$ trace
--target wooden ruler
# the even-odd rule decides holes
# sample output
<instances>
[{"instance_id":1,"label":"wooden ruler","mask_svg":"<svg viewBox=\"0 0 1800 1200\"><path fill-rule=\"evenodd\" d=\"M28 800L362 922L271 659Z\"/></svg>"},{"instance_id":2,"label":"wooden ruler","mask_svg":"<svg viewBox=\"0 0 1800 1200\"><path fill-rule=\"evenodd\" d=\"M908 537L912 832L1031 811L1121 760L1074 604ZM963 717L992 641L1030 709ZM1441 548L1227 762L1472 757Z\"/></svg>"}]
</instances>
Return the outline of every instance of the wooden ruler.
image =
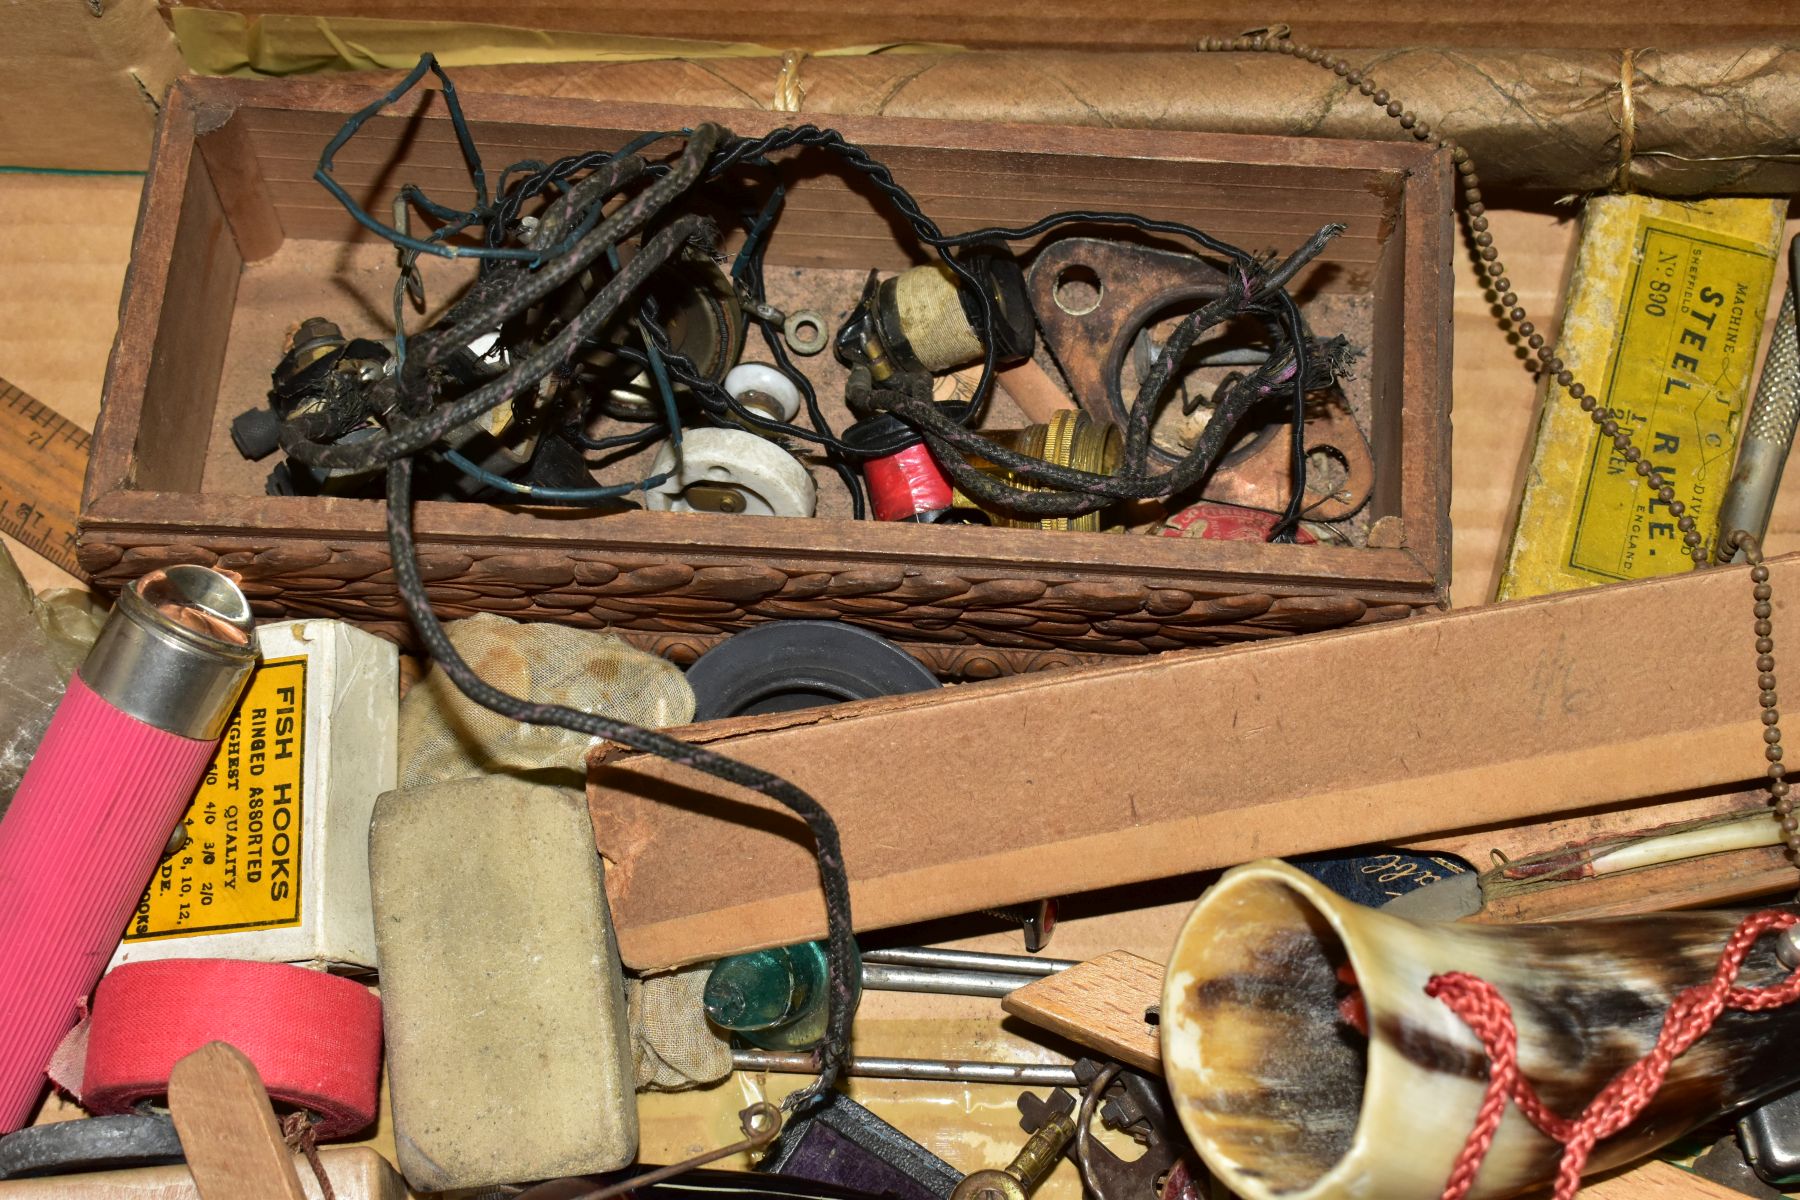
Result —
<instances>
[{"instance_id":1,"label":"wooden ruler","mask_svg":"<svg viewBox=\"0 0 1800 1200\"><path fill-rule=\"evenodd\" d=\"M0 530L70 573L85 579L76 557L76 520L91 443L90 434L0 377Z\"/></svg>"}]
</instances>

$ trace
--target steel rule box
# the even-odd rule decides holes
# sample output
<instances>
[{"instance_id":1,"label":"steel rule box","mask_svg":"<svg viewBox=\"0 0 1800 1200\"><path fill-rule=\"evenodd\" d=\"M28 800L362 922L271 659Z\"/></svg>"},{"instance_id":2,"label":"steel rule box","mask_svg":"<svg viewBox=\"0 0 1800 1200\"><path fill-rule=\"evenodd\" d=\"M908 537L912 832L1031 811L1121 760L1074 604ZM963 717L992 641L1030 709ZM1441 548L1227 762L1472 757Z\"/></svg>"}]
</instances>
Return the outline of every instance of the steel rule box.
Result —
<instances>
[{"instance_id":1,"label":"steel rule box","mask_svg":"<svg viewBox=\"0 0 1800 1200\"><path fill-rule=\"evenodd\" d=\"M341 621L308 619L262 625L256 633L261 659L183 821L186 841L163 859L135 910L109 968L147 959L215 957L357 969L376 965L369 890L368 831L375 798L397 784L398 659L396 646Z\"/></svg>"},{"instance_id":2,"label":"steel rule box","mask_svg":"<svg viewBox=\"0 0 1800 1200\"><path fill-rule=\"evenodd\" d=\"M1557 347L1573 377L1581 380L1695 519L1708 550L1718 533L1718 507L1732 470L1782 236L1786 199L1718 198L1689 202L1634 195L1592 197L1586 205ZM1501 601L1692 570L1675 515L1560 384L1545 380L1535 440L1496 598Z\"/></svg>"}]
</instances>

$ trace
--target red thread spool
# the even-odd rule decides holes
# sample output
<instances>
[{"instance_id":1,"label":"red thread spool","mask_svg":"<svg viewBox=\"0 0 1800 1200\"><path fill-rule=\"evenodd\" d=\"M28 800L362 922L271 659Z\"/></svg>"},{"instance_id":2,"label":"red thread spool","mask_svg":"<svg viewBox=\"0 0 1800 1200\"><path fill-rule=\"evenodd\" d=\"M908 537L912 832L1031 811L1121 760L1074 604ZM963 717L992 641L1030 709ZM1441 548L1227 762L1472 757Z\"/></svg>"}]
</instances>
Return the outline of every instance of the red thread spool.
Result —
<instances>
[{"instance_id":1,"label":"red thread spool","mask_svg":"<svg viewBox=\"0 0 1800 1200\"><path fill-rule=\"evenodd\" d=\"M861 420L846 429L841 439L863 457L863 472L870 499L872 515L880 521L932 521L951 507L954 493L951 484L916 430L890 414L882 413Z\"/></svg>"},{"instance_id":2,"label":"red thread spool","mask_svg":"<svg viewBox=\"0 0 1800 1200\"><path fill-rule=\"evenodd\" d=\"M318 1117L315 1131L321 1140L344 1136L366 1127L376 1118L382 1030L380 1001L360 983L301 967L224 959L168 959L121 965L106 976L97 988L89 1031L81 1099L96 1114L131 1112L139 1102L165 1096L172 1067L185 1055L212 1041L227 1041L254 1063L272 1099Z\"/></svg>"},{"instance_id":3,"label":"red thread spool","mask_svg":"<svg viewBox=\"0 0 1800 1200\"><path fill-rule=\"evenodd\" d=\"M44 1088L46 1065L118 945L128 919L199 780L255 663L249 604L230 578L205 567L176 566L147 576L128 587L63 698L0 827L0 1135L22 1127Z\"/></svg>"},{"instance_id":4,"label":"red thread spool","mask_svg":"<svg viewBox=\"0 0 1800 1200\"><path fill-rule=\"evenodd\" d=\"M873 514L880 521L901 521L927 518L950 508L952 499L951 485L922 440L889 456L868 460L863 466Z\"/></svg>"}]
</instances>

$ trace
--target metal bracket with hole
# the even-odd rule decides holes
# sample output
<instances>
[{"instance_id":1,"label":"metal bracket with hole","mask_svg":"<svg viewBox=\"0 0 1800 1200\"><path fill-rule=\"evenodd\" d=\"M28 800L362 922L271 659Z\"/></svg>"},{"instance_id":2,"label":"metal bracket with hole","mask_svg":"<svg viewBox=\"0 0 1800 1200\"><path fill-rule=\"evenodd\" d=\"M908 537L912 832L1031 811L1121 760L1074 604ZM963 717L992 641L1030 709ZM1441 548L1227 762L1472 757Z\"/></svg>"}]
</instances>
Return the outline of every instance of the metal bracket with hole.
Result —
<instances>
[{"instance_id":1,"label":"metal bracket with hole","mask_svg":"<svg viewBox=\"0 0 1800 1200\"><path fill-rule=\"evenodd\" d=\"M1120 373L1138 332L1159 315L1177 307L1223 296L1228 279L1222 271L1197 256L1104 239L1070 238L1050 244L1039 253L1028 275L1028 286L1043 338L1067 378L1077 403L1094 418L1124 424L1131 410L1120 388ZM1365 505L1374 485L1374 466L1367 438L1339 397L1334 403L1309 403L1305 427L1306 452L1327 454L1344 465L1344 480L1328 489L1308 488L1303 515L1314 520L1342 520ZM1276 511L1285 508L1292 483L1292 455L1280 421L1264 425L1223 457L1201 494L1205 499ZM1157 456L1173 461L1164 450Z\"/></svg>"}]
</instances>

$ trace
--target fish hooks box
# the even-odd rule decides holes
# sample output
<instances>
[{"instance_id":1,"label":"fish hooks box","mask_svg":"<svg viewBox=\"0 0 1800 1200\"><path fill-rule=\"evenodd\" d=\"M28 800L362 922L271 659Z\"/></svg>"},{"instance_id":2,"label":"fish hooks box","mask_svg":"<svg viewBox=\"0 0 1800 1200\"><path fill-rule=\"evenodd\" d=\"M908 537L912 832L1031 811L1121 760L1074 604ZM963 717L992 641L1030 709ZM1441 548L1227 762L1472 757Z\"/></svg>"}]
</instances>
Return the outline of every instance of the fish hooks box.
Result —
<instances>
[{"instance_id":1,"label":"fish hooks box","mask_svg":"<svg viewBox=\"0 0 1800 1200\"><path fill-rule=\"evenodd\" d=\"M1345 390L1367 442L1374 477L1357 544L1284 545L1077 531L856 521L825 503L838 481L819 469L820 516L810 519L647 511L604 513L460 502L420 502L415 517L427 591L447 619L483 611L611 629L684 662L727 633L770 618L845 619L899 640L945 677L971 678L1400 617L1448 600L1452 169L1443 151L1421 144L842 117L831 124L882 162L948 232L1029 221L1060 209L1116 209L1188 223L1253 252L1289 253L1328 221L1347 228L1294 283L1316 334L1345 333L1361 353ZM156 566L197 561L237 572L262 617L336 616L399 633L405 622L389 563L381 500L263 494L268 464L243 461L230 442L230 420L265 400L285 336L306 316L332 315L350 336L384 337L395 270L394 248L363 232L311 177L325 142L375 94L354 82L182 79L163 110L81 510L80 557L100 585L112 588ZM815 148L781 154L788 199L767 250L770 286L808 287L853 301L863 275L926 262L925 253L869 187ZM620 146L641 132L714 122L755 136L784 124L781 114L466 94L471 130L490 166ZM368 211L385 216L403 183L464 203L470 189L441 93L418 91L369 122L337 157L337 177ZM470 263L423 262L435 313L467 282ZM841 415L841 371L826 354L798 362L839 372L820 394ZM1028 269L1038 244L1014 245Z\"/></svg>"}]
</instances>

